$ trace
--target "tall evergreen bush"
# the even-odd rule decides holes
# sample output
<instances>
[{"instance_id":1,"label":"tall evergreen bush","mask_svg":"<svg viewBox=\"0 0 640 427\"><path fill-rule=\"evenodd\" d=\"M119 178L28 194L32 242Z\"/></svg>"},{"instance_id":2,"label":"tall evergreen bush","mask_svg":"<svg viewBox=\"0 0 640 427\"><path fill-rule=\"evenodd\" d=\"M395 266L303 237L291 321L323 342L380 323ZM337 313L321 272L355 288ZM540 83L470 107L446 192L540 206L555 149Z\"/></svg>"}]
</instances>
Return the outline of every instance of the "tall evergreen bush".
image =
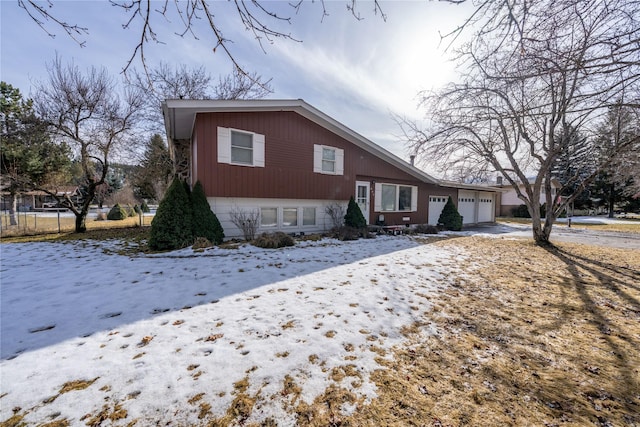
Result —
<instances>
[{"instance_id":1,"label":"tall evergreen bush","mask_svg":"<svg viewBox=\"0 0 640 427\"><path fill-rule=\"evenodd\" d=\"M451 197L449 197L444 207L438 220L438 225L444 227L444 229L454 231L461 231L463 222L463 217L459 213Z\"/></svg>"},{"instance_id":2,"label":"tall evergreen bush","mask_svg":"<svg viewBox=\"0 0 640 427\"><path fill-rule=\"evenodd\" d=\"M204 237L214 244L218 244L222 243L224 236L223 229L217 217L210 207L200 181L197 181L191 193L191 202L193 211L192 232L193 238Z\"/></svg>"},{"instance_id":3,"label":"tall evergreen bush","mask_svg":"<svg viewBox=\"0 0 640 427\"><path fill-rule=\"evenodd\" d=\"M351 196L348 205L346 214L344 220L345 226L352 227L358 229L366 228L366 221L362 213L353 196Z\"/></svg>"},{"instance_id":4,"label":"tall evergreen bush","mask_svg":"<svg viewBox=\"0 0 640 427\"><path fill-rule=\"evenodd\" d=\"M155 216L152 222L149 243L150 248L154 250L169 250L181 248L188 246L193 242L192 222L193 212L189 196L185 188L185 184L182 180L175 178L166 193L158 208Z\"/></svg>"}]
</instances>

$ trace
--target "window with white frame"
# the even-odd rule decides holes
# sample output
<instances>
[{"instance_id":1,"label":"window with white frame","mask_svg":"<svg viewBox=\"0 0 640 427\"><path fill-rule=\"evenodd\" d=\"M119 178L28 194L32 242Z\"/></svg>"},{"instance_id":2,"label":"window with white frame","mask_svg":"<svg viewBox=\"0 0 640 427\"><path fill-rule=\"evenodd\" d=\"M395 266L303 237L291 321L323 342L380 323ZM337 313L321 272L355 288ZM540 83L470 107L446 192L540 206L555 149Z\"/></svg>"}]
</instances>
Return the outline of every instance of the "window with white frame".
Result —
<instances>
[{"instance_id":1,"label":"window with white frame","mask_svg":"<svg viewBox=\"0 0 640 427\"><path fill-rule=\"evenodd\" d=\"M247 164L252 165L253 163L253 139L252 134L231 130L231 163Z\"/></svg>"},{"instance_id":2,"label":"window with white frame","mask_svg":"<svg viewBox=\"0 0 640 427\"><path fill-rule=\"evenodd\" d=\"M218 135L217 146L218 162L242 166L265 167L265 139L264 135L247 131L221 127L218 127L217 137Z\"/></svg>"},{"instance_id":3,"label":"window with white frame","mask_svg":"<svg viewBox=\"0 0 640 427\"><path fill-rule=\"evenodd\" d=\"M418 186L399 185L395 184L375 183L375 203L374 210L377 212L411 212L417 210Z\"/></svg>"},{"instance_id":4,"label":"window with white frame","mask_svg":"<svg viewBox=\"0 0 640 427\"><path fill-rule=\"evenodd\" d=\"M322 171L326 173L331 173L331 174L335 173L336 167L336 153L335 149L323 147L322 152Z\"/></svg>"},{"instance_id":5,"label":"window with white frame","mask_svg":"<svg viewBox=\"0 0 640 427\"><path fill-rule=\"evenodd\" d=\"M304 207L303 210L303 214L302 225L305 226L311 226L316 225L316 208L314 207Z\"/></svg>"},{"instance_id":6,"label":"window with white frame","mask_svg":"<svg viewBox=\"0 0 640 427\"><path fill-rule=\"evenodd\" d=\"M268 228L269 227L277 227L278 221L277 214L279 209L275 208L261 208L260 225L262 227Z\"/></svg>"},{"instance_id":7,"label":"window with white frame","mask_svg":"<svg viewBox=\"0 0 640 427\"><path fill-rule=\"evenodd\" d=\"M298 225L298 209L296 208L284 208L282 209L283 215L283 226L286 227L294 227Z\"/></svg>"},{"instance_id":8,"label":"window with white frame","mask_svg":"<svg viewBox=\"0 0 640 427\"><path fill-rule=\"evenodd\" d=\"M317 173L333 175L344 175L344 150L334 147L314 144L314 172Z\"/></svg>"}]
</instances>

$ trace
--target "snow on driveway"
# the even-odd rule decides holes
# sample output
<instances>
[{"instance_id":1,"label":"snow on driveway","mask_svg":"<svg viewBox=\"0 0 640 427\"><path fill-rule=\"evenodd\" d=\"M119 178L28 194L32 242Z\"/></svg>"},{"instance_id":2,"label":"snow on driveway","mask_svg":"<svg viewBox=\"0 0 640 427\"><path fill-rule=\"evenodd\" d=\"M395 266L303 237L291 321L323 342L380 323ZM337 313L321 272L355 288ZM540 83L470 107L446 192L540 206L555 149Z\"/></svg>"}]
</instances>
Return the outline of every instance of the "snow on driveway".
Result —
<instances>
[{"instance_id":1,"label":"snow on driveway","mask_svg":"<svg viewBox=\"0 0 640 427\"><path fill-rule=\"evenodd\" d=\"M249 422L273 417L282 426L296 423L281 399L284 378L289 374L302 389L302 398L309 403L331 384L331 369L348 364L356 365L360 381L348 375L338 384L365 398L375 397L375 388L368 375L378 369L376 348L388 349L402 341L401 326L408 326L430 309L428 298L447 286L448 280L465 255L453 246L424 244L410 236L383 237L346 243L330 239L298 243L297 247L267 250L245 245L237 249L212 249L198 253L188 249L163 254L129 257L104 250L118 248L118 242L30 243L1 245L1 360L0 420L7 420L17 407L27 424L66 419L73 425L85 425L86 414L98 412L107 403L127 410L122 426L135 419L184 425L201 422L194 398L207 403L213 416L222 416L233 400L234 383L248 377L250 394L260 396ZM83 379L86 389L60 393L63 384Z\"/></svg>"}]
</instances>

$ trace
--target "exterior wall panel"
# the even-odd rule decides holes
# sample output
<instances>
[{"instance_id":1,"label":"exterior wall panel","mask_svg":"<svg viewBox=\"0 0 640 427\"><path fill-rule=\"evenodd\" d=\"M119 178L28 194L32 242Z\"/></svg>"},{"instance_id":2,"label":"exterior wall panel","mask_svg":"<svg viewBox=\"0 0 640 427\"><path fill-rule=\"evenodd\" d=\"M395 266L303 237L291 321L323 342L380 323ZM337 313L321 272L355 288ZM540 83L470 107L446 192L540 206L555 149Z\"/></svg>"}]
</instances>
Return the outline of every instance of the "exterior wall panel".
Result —
<instances>
[{"instance_id":1,"label":"exterior wall panel","mask_svg":"<svg viewBox=\"0 0 640 427\"><path fill-rule=\"evenodd\" d=\"M194 169L197 173L195 180L202 181L207 197L233 197L239 194L252 198L272 198L346 200L355 193L355 177L359 175L375 176L377 180L387 179L391 182L402 181L416 185L416 180L412 177L328 130L293 112L244 112L240 113L203 113L197 115L194 131L198 144L198 163ZM239 129L265 135L265 168L221 164L217 162L217 126ZM344 175L338 176L313 173L313 144L336 147L345 150Z\"/></svg>"}]
</instances>

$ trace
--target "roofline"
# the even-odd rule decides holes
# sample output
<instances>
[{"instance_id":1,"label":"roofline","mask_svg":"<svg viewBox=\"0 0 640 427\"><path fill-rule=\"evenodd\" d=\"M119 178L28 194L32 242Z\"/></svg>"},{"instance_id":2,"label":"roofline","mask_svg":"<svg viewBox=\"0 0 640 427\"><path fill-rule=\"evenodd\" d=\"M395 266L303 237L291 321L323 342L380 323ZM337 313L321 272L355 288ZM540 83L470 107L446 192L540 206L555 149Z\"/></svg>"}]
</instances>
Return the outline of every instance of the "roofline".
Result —
<instances>
[{"instance_id":1,"label":"roofline","mask_svg":"<svg viewBox=\"0 0 640 427\"><path fill-rule=\"evenodd\" d=\"M439 184L439 180L419 169L349 128L301 99L220 100L200 100L168 99L163 102L162 106L167 136L171 139L184 139L191 138L197 113L228 112L292 111L298 114L342 137L359 147L371 153L424 182L435 184ZM177 111L182 111L182 119L189 122L187 127L188 135L183 132L177 135L175 123Z\"/></svg>"}]
</instances>

